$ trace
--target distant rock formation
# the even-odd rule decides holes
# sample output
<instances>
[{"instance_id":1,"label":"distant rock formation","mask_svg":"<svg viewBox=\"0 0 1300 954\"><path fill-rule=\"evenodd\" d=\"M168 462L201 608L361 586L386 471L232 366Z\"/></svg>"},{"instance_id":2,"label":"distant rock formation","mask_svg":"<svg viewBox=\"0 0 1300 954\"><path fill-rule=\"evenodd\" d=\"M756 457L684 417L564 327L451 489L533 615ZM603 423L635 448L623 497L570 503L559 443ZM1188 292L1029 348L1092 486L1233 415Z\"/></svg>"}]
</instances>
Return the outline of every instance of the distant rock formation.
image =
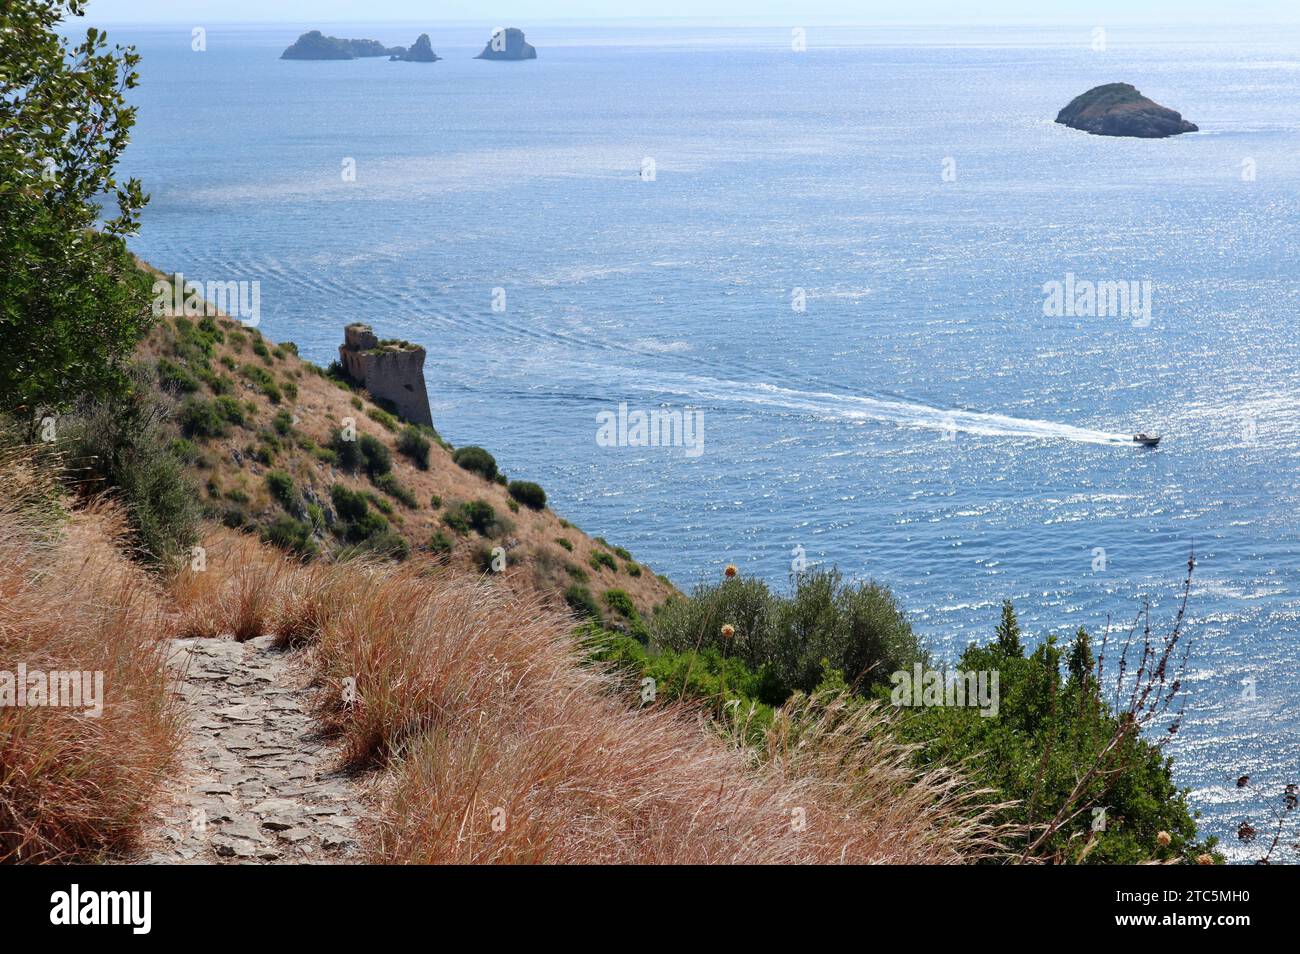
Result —
<instances>
[{"instance_id":1,"label":"distant rock formation","mask_svg":"<svg viewBox=\"0 0 1300 954\"><path fill-rule=\"evenodd\" d=\"M411 47L391 56L390 61L421 62L435 62L440 59L432 49L429 34L421 34Z\"/></svg>"},{"instance_id":2,"label":"distant rock formation","mask_svg":"<svg viewBox=\"0 0 1300 954\"><path fill-rule=\"evenodd\" d=\"M492 60L518 60L537 59L536 49L525 41L524 32L516 28L506 28L494 31L484 49L476 58Z\"/></svg>"},{"instance_id":3,"label":"distant rock formation","mask_svg":"<svg viewBox=\"0 0 1300 954\"><path fill-rule=\"evenodd\" d=\"M1148 138L1162 138L1184 133L1198 131L1198 126L1183 119L1180 113L1162 106L1143 96L1134 86L1124 83L1112 83L1096 87L1078 96L1060 111L1055 122L1096 135Z\"/></svg>"},{"instance_id":4,"label":"distant rock formation","mask_svg":"<svg viewBox=\"0 0 1300 954\"><path fill-rule=\"evenodd\" d=\"M413 423L433 426L423 371L426 352L423 347L404 341L378 339L369 325L355 322L345 328L345 340L339 351L341 364L349 377L362 386L377 400L391 402L400 416Z\"/></svg>"},{"instance_id":5,"label":"distant rock formation","mask_svg":"<svg viewBox=\"0 0 1300 954\"><path fill-rule=\"evenodd\" d=\"M281 54L281 59L294 60L343 60L390 55L403 52L403 48L390 48L375 40L359 39L347 39L325 36L318 29L303 34Z\"/></svg>"}]
</instances>

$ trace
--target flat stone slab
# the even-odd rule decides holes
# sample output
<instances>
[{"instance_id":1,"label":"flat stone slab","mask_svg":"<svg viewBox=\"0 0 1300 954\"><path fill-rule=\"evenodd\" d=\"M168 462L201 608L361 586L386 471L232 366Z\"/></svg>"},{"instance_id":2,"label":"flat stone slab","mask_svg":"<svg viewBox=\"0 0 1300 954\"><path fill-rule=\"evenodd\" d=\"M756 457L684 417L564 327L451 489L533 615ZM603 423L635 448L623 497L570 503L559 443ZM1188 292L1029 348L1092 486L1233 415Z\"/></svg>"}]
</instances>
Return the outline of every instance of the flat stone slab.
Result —
<instances>
[{"instance_id":1,"label":"flat stone slab","mask_svg":"<svg viewBox=\"0 0 1300 954\"><path fill-rule=\"evenodd\" d=\"M339 773L339 754L319 738L318 727L309 714L308 675L299 655L276 650L269 635L241 643L226 639L175 639L169 651L169 665L177 680L175 691L189 704L191 716L182 753L184 768L168 789L149 842L137 861L148 864L208 863L233 864L351 863L360 858L358 823L370 816L359 783Z\"/></svg>"}]
</instances>

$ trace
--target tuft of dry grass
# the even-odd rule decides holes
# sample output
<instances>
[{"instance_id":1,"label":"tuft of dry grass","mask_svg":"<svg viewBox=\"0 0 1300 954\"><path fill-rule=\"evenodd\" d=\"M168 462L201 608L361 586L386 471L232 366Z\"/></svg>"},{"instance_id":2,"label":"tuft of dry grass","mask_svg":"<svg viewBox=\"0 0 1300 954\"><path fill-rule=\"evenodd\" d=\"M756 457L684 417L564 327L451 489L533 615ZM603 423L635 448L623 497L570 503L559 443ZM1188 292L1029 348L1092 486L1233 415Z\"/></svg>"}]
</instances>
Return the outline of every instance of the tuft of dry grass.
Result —
<instances>
[{"instance_id":1,"label":"tuft of dry grass","mask_svg":"<svg viewBox=\"0 0 1300 954\"><path fill-rule=\"evenodd\" d=\"M570 619L534 598L455 571L423 572L414 564L299 564L278 560L257 578L237 572L208 594L223 632L252 604L260 631L275 633L282 645L304 646L317 673L317 714L342 741L345 757L353 766L384 769L379 810L370 838L370 860L388 863L964 863L1001 852L991 811L958 775L945 771L917 772L909 749L893 739L885 710L831 699L801 700L782 711L759 750L722 736L701 713L686 706L653 706L631 711L615 675L581 663ZM258 565L254 557L239 557L241 568ZM191 618L204 618L201 606L190 606Z\"/></svg>"},{"instance_id":2,"label":"tuft of dry grass","mask_svg":"<svg viewBox=\"0 0 1300 954\"><path fill-rule=\"evenodd\" d=\"M205 534L197 559L178 569L167 582L174 606L167 629L175 637L230 637L242 641L273 631L282 612L284 602L304 581L304 569L298 561L258 541L255 537L218 528Z\"/></svg>"},{"instance_id":3,"label":"tuft of dry grass","mask_svg":"<svg viewBox=\"0 0 1300 954\"><path fill-rule=\"evenodd\" d=\"M103 673L102 712L97 718L71 707L0 704L0 862L86 861L129 850L139 835L151 803L173 761L182 733L182 704L169 690L158 588L149 576L125 556L128 532L120 509L101 500L71 514L62 511L52 479L29 452L20 451L0 457L0 481L6 488L0 499L0 669L15 678L21 665L29 672Z\"/></svg>"}]
</instances>

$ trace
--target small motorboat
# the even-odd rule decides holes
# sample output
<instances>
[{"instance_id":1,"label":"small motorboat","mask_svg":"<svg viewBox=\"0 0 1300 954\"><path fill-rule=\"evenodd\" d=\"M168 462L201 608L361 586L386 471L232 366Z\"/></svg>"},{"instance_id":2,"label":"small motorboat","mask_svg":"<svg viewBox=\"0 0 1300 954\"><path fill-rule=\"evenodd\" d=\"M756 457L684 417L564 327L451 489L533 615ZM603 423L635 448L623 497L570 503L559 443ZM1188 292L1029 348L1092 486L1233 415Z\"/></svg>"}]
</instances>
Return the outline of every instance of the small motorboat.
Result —
<instances>
[{"instance_id":1,"label":"small motorboat","mask_svg":"<svg viewBox=\"0 0 1300 954\"><path fill-rule=\"evenodd\" d=\"M1154 447L1158 445L1161 439L1160 435L1153 435L1142 432L1138 432L1133 435L1133 441L1138 444L1147 447Z\"/></svg>"}]
</instances>

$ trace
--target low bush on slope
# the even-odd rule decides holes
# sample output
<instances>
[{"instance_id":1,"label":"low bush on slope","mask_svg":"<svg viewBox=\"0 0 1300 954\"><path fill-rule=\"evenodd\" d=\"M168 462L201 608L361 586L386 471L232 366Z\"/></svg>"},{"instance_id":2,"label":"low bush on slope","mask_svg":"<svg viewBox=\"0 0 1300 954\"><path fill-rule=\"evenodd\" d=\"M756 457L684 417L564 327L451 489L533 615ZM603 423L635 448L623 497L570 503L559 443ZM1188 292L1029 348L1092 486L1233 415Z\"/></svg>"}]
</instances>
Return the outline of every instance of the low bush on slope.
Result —
<instances>
[{"instance_id":1,"label":"low bush on slope","mask_svg":"<svg viewBox=\"0 0 1300 954\"><path fill-rule=\"evenodd\" d=\"M1104 669L1105 645L1096 650L1087 631L1078 630L1067 652L1052 636L1027 650L1013 607L1007 602L992 642L966 648L953 672L997 675L997 705L987 712L974 703L910 705L911 699L894 699L894 674L911 676L914 665L932 671L925 653L888 589L875 584L846 584L835 571L812 570L794 577L789 595L773 594L762 581L731 575L720 584L699 586L689 599L672 601L654 616L643 642L590 628L586 640L592 658L614 664L636 681L653 679L660 697L696 699L721 720L738 709L749 712L748 738L780 719L780 707L797 692L825 692L836 685L852 690L842 700L849 707L902 703L893 727L901 739L915 744L918 767L963 765L967 774L1005 804L998 814L1016 833L1008 841L1027 862L1130 864L1151 861L1213 862L1215 839L1198 839L1196 822L1163 747L1179 728L1181 671L1186 659L1181 610L1167 637L1130 632L1122 650L1111 640L1109 670Z\"/></svg>"}]
</instances>

